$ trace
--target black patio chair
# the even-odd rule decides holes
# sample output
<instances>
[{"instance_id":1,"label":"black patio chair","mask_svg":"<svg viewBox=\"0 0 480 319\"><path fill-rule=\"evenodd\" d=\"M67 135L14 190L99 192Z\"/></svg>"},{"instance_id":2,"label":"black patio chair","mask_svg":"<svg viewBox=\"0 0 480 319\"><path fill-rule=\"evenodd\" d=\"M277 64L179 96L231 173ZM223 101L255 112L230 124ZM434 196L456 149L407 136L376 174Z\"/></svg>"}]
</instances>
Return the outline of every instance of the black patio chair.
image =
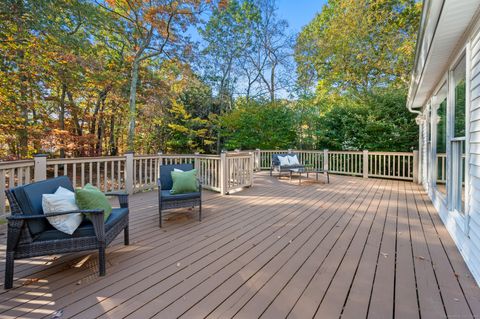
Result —
<instances>
[{"instance_id":1,"label":"black patio chair","mask_svg":"<svg viewBox=\"0 0 480 319\"><path fill-rule=\"evenodd\" d=\"M122 193L106 193L106 195L115 196L119 199L120 208L115 208L105 222L103 210L80 210L64 212L56 212L45 215L42 208L42 194L53 194L60 186L73 191L73 186L68 177L63 176L17 187L6 191L11 209L11 215L7 217L8 224L5 275L4 288L9 289L13 286L14 260L40 256L98 249L99 253L99 275L104 276L106 272L105 259L105 252L106 248L120 232L124 230L124 244L129 245L129 219L128 194ZM46 217L64 215L75 213L90 213L90 220L85 219L72 235L61 232L50 225Z\"/></svg>"},{"instance_id":2,"label":"black patio chair","mask_svg":"<svg viewBox=\"0 0 480 319\"><path fill-rule=\"evenodd\" d=\"M160 177L158 181L159 217L159 227L162 227L162 214L163 210L187 207L192 207L199 206L199 221L202 221L202 194L201 190L202 188L201 181L197 178L197 185L198 191L196 192L180 194L171 194L170 191L172 189L173 183L171 173L175 168L184 171L193 170L193 164L179 164L175 165L160 165Z\"/></svg>"}]
</instances>

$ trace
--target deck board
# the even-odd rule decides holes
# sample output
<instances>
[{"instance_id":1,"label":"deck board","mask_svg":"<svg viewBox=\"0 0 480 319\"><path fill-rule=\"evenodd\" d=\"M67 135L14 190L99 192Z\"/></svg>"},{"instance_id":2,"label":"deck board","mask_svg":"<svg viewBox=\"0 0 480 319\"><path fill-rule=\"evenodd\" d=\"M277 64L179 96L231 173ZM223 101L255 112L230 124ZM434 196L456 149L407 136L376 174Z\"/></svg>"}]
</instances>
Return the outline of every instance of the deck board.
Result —
<instances>
[{"instance_id":1,"label":"deck board","mask_svg":"<svg viewBox=\"0 0 480 319\"><path fill-rule=\"evenodd\" d=\"M452 317L471 318L480 316L480 291L430 202L421 187L410 182L340 176L331 176L331 184L290 181L258 173L253 187L225 197L205 191L204 220L199 224L195 210L168 214L163 230L158 228L157 198L154 191L131 196L131 246L124 246L121 234L107 250L107 277L98 277L96 253L90 252L33 258L16 262L14 289L0 292L0 318L49 318L56 314L64 318L260 318L367 318L427 318ZM0 279L3 280L5 237L0 237Z\"/></svg>"}]
</instances>

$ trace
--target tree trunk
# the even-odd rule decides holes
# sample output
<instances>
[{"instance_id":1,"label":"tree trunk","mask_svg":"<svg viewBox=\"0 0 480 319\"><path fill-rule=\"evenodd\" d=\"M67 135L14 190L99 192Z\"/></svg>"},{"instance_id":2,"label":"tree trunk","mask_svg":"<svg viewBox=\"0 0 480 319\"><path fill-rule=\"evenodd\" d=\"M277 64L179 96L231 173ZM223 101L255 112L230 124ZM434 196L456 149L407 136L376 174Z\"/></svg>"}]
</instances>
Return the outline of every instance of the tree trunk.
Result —
<instances>
[{"instance_id":1,"label":"tree trunk","mask_svg":"<svg viewBox=\"0 0 480 319\"><path fill-rule=\"evenodd\" d=\"M18 74L21 74L19 86L20 90L20 100L18 104L22 118L22 122L20 126L17 131L18 137L18 155L21 157L26 157L28 154L28 122L27 89L27 78L25 75L24 64L24 60L25 54L24 50L20 47L17 51ZM23 0L17 0L15 7L17 12L13 12L16 22L18 33L18 37L21 38L24 36L25 28L23 15L25 14L24 9Z\"/></svg>"},{"instance_id":2,"label":"tree trunk","mask_svg":"<svg viewBox=\"0 0 480 319\"><path fill-rule=\"evenodd\" d=\"M101 107L103 106L107 96L109 89L110 91L110 86L106 86L104 90L100 92L97 100L95 104L95 106L89 131L90 134L96 134L96 130L100 130L100 120L98 123L98 129L97 126L97 118L99 114ZM96 145L92 143L92 155L95 155L95 153L97 149L97 145ZM97 135L98 137L98 133L97 131Z\"/></svg>"},{"instance_id":3,"label":"tree trunk","mask_svg":"<svg viewBox=\"0 0 480 319\"><path fill-rule=\"evenodd\" d=\"M270 88L270 97L272 104L275 100L275 63L272 67L271 71L270 80L271 83Z\"/></svg>"},{"instance_id":4,"label":"tree trunk","mask_svg":"<svg viewBox=\"0 0 480 319\"><path fill-rule=\"evenodd\" d=\"M75 134L78 136L82 136L83 134L82 125L81 127L78 114L78 110L73 98L73 96L71 92L67 90L67 95L69 102L74 123L75 127Z\"/></svg>"},{"instance_id":5,"label":"tree trunk","mask_svg":"<svg viewBox=\"0 0 480 319\"><path fill-rule=\"evenodd\" d=\"M129 120L128 143L128 151L134 151L135 126L136 118L136 93L138 78L139 65L140 61L136 58L133 63L132 67L131 76L130 90L129 107Z\"/></svg>"},{"instance_id":6,"label":"tree trunk","mask_svg":"<svg viewBox=\"0 0 480 319\"><path fill-rule=\"evenodd\" d=\"M62 84L61 93L60 103L59 108L59 119L60 129L62 132L62 136L63 136L65 129L65 108L66 88L67 90L66 84ZM65 141L63 137L60 140L61 145L60 150L60 158L65 158L65 149L64 147Z\"/></svg>"},{"instance_id":7,"label":"tree trunk","mask_svg":"<svg viewBox=\"0 0 480 319\"><path fill-rule=\"evenodd\" d=\"M101 99L101 109L99 113L98 127L97 132L97 143L95 148L96 150L96 155L98 156L102 156L103 150L103 140L105 132L104 110L105 108L105 99Z\"/></svg>"},{"instance_id":8,"label":"tree trunk","mask_svg":"<svg viewBox=\"0 0 480 319\"><path fill-rule=\"evenodd\" d=\"M116 156L117 154L117 150L115 136L115 117L113 114L110 119L110 127L109 146L109 154L112 156Z\"/></svg>"}]
</instances>

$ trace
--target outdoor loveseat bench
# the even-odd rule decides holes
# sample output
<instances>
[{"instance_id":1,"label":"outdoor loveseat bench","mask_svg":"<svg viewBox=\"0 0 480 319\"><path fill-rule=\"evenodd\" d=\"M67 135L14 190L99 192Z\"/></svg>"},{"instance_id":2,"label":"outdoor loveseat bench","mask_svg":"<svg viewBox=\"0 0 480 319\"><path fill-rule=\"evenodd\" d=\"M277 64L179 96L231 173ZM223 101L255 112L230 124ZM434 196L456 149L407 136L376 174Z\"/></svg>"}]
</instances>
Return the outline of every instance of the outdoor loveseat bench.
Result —
<instances>
[{"instance_id":1,"label":"outdoor loveseat bench","mask_svg":"<svg viewBox=\"0 0 480 319\"><path fill-rule=\"evenodd\" d=\"M278 157L281 156L292 156L297 155L294 153L290 153L286 154L272 154L272 164L270 170L270 176L272 176L274 172L278 172L280 177L281 173L286 172L290 173L292 169L301 169L305 167L305 166L301 164L293 165L281 165L280 161Z\"/></svg>"}]
</instances>

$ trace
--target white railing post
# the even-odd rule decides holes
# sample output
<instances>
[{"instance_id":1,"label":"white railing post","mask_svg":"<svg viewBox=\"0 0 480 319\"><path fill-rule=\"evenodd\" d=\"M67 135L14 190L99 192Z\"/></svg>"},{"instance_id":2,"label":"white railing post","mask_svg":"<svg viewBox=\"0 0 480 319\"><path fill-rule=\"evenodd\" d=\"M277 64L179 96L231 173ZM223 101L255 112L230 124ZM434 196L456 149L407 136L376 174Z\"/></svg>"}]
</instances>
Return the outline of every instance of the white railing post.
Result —
<instances>
[{"instance_id":1,"label":"white railing post","mask_svg":"<svg viewBox=\"0 0 480 319\"><path fill-rule=\"evenodd\" d=\"M131 195L134 191L134 153L132 152L129 152L125 153L125 182L126 192Z\"/></svg>"},{"instance_id":2,"label":"white railing post","mask_svg":"<svg viewBox=\"0 0 480 319\"><path fill-rule=\"evenodd\" d=\"M261 150L257 148L255 151L255 164L254 162L255 167L255 171L260 171L261 169Z\"/></svg>"},{"instance_id":3,"label":"white railing post","mask_svg":"<svg viewBox=\"0 0 480 319\"><path fill-rule=\"evenodd\" d=\"M254 186L253 185L254 174L255 168L255 161L256 155L255 157L255 152L250 152L250 168L249 172L250 176L250 187Z\"/></svg>"},{"instance_id":4,"label":"white railing post","mask_svg":"<svg viewBox=\"0 0 480 319\"><path fill-rule=\"evenodd\" d=\"M47 155L43 154L38 154L34 156L34 180L35 182L45 180L47 176L46 172L47 164Z\"/></svg>"},{"instance_id":5,"label":"white railing post","mask_svg":"<svg viewBox=\"0 0 480 319\"><path fill-rule=\"evenodd\" d=\"M222 151L220 155L220 191L221 195L225 195L227 192L227 153L223 151Z\"/></svg>"},{"instance_id":6,"label":"white railing post","mask_svg":"<svg viewBox=\"0 0 480 319\"><path fill-rule=\"evenodd\" d=\"M323 169L324 173L328 172L329 168L329 154L328 149L324 149L323 152Z\"/></svg>"},{"instance_id":7,"label":"white railing post","mask_svg":"<svg viewBox=\"0 0 480 319\"><path fill-rule=\"evenodd\" d=\"M368 178L369 176L369 157L368 150L363 150L363 169L362 167L363 178Z\"/></svg>"},{"instance_id":8,"label":"white railing post","mask_svg":"<svg viewBox=\"0 0 480 319\"><path fill-rule=\"evenodd\" d=\"M199 176L200 169L200 165L199 158L200 154L199 152L195 152L194 155L194 170L195 168L197 172L197 176Z\"/></svg>"},{"instance_id":9,"label":"white railing post","mask_svg":"<svg viewBox=\"0 0 480 319\"><path fill-rule=\"evenodd\" d=\"M162 159L163 152L159 152L157 153L159 160L159 166L163 165L163 157Z\"/></svg>"},{"instance_id":10,"label":"white railing post","mask_svg":"<svg viewBox=\"0 0 480 319\"><path fill-rule=\"evenodd\" d=\"M420 181L418 177L419 165L419 154L418 150L414 150L413 153L413 182L415 183L419 183Z\"/></svg>"}]
</instances>

